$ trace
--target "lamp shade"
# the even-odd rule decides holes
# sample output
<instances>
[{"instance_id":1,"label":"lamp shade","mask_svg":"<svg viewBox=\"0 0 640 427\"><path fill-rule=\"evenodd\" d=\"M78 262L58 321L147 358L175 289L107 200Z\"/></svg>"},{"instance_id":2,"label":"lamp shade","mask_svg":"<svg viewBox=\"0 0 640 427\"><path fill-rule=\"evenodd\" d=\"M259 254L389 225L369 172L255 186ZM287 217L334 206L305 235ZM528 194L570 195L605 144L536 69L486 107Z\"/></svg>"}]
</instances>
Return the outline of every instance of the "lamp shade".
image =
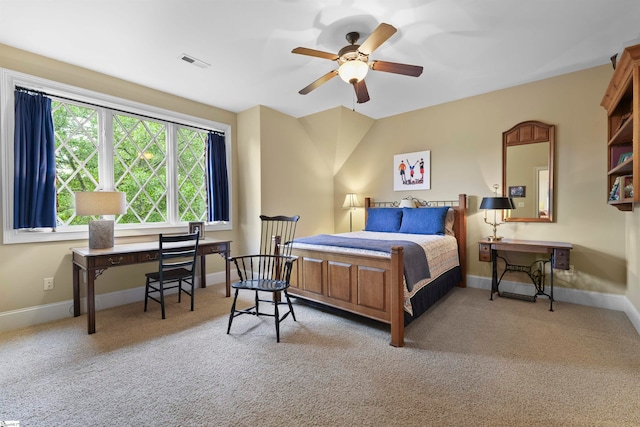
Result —
<instances>
[{"instance_id":1,"label":"lamp shade","mask_svg":"<svg viewBox=\"0 0 640 427\"><path fill-rule=\"evenodd\" d=\"M352 84L360 81L365 78L369 68L365 62L355 59L344 62L339 68L338 72L343 81L347 82Z\"/></svg>"},{"instance_id":2,"label":"lamp shade","mask_svg":"<svg viewBox=\"0 0 640 427\"><path fill-rule=\"evenodd\" d=\"M416 206L416 204L413 198L405 198L400 201L399 207L404 208L415 208Z\"/></svg>"},{"instance_id":3,"label":"lamp shade","mask_svg":"<svg viewBox=\"0 0 640 427\"><path fill-rule=\"evenodd\" d=\"M512 199L508 197L484 197L481 202L480 209L500 210L507 209L516 209Z\"/></svg>"},{"instance_id":4,"label":"lamp shade","mask_svg":"<svg viewBox=\"0 0 640 427\"><path fill-rule=\"evenodd\" d=\"M343 205L343 209L351 209L355 208L360 207L362 206L355 193L347 193Z\"/></svg>"},{"instance_id":5,"label":"lamp shade","mask_svg":"<svg viewBox=\"0 0 640 427\"><path fill-rule=\"evenodd\" d=\"M126 194L123 192L107 191L100 191L96 192L75 192L75 205L76 215L82 216L99 215L114 215L126 213Z\"/></svg>"}]
</instances>

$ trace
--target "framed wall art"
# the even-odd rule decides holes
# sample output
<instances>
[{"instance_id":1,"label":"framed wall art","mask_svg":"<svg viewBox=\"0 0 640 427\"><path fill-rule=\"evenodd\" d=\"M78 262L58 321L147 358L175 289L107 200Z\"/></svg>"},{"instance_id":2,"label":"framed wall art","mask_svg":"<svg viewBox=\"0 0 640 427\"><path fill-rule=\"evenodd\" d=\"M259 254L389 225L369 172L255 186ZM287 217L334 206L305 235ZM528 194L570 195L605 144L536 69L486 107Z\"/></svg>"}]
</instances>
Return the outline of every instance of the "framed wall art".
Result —
<instances>
[{"instance_id":1,"label":"framed wall art","mask_svg":"<svg viewBox=\"0 0 640 427\"><path fill-rule=\"evenodd\" d=\"M394 155L394 191L419 190L426 189L430 189L430 151L420 151L416 152Z\"/></svg>"},{"instance_id":2,"label":"framed wall art","mask_svg":"<svg viewBox=\"0 0 640 427\"><path fill-rule=\"evenodd\" d=\"M526 195L526 186L509 186L509 197L515 198L520 197L525 197Z\"/></svg>"}]
</instances>

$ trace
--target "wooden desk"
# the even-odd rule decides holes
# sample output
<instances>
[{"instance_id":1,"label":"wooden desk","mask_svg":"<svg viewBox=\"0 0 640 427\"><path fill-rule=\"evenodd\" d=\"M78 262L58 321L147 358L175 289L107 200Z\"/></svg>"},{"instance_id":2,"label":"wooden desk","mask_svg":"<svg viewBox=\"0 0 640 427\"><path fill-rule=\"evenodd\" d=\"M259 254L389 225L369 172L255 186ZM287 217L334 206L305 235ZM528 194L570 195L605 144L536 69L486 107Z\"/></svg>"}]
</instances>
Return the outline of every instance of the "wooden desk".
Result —
<instances>
[{"instance_id":1,"label":"wooden desk","mask_svg":"<svg viewBox=\"0 0 640 427\"><path fill-rule=\"evenodd\" d=\"M73 278L74 317L80 316L80 270L87 271L87 310L88 334L95 334L95 292L94 285L95 279L108 268L158 261L159 241L150 242L116 245L112 248L104 249L89 249L88 247L72 248ZM221 241L210 239L200 239L197 253L200 258L200 284L202 288L206 287L206 255L218 253L227 260L230 255L230 241ZM230 297L230 267L229 262L225 261L226 277L226 296Z\"/></svg>"},{"instance_id":2,"label":"wooden desk","mask_svg":"<svg viewBox=\"0 0 640 427\"><path fill-rule=\"evenodd\" d=\"M490 299L493 300L493 294L497 292L499 296L511 297L535 302L537 295L546 295L550 301L550 311L553 311L553 269L570 270L570 251L573 247L571 243L559 242L503 239L498 241L479 240L479 261L492 262L492 285ZM528 296L504 292L500 294L499 287L500 282L507 271L517 271L526 273L531 279L536 288L536 295ZM549 259L535 261L531 266L525 266L510 264L505 257L498 256L498 251L513 252L523 252L549 255ZM545 266L547 262L551 263L550 276L550 294L545 293ZM505 268L499 279L497 272L497 261L500 257L505 263Z\"/></svg>"}]
</instances>

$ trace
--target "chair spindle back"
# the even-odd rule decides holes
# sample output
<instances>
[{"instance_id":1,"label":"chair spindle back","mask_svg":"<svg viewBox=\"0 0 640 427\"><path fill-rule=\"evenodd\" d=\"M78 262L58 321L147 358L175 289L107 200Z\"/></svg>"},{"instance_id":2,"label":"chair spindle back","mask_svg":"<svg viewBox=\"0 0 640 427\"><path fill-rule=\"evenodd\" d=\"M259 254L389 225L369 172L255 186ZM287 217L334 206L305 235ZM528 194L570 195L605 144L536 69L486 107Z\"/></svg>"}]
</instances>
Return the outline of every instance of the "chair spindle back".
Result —
<instances>
[{"instance_id":1,"label":"chair spindle back","mask_svg":"<svg viewBox=\"0 0 640 427\"><path fill-rule=\"evenodd\" d=\"M290 256L292 248L291 243L294 239L297 223L300 217L298 215L290 217L281 215L272 217L264 215L260 216L262 226L260 248L260 254L269 255L285 255Z\"/></svg>"}]
</instances>

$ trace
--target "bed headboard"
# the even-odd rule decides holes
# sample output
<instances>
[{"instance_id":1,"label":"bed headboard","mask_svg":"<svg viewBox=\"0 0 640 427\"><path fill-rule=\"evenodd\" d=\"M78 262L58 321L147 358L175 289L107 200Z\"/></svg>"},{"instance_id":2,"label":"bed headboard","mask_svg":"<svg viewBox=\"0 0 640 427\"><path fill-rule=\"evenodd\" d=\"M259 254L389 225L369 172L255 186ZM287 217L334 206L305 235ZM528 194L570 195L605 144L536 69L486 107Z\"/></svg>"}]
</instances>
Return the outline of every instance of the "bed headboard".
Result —
<instances>
[{"instance_id":1,"label":"bed headboard","mask_svg":"<svg viewBox=\"0 0 640 427\"><path fill-rule=\"evenodd\" d=\"M418 199L414 199L419 208L450 206L454 212L454 228L455 236L458 242L458 248L460 263L463 274L463 281L460 286L466 286L466 271L467 233L466 229L467 225L467 194L459 194L457 200L448 200L426 201ZM384 208L399 207L399 202L383 202L373 201L371 197L366 197L364 205L365 207L365 224L366 224L368 208Z\"/></svg>"}]
</instances>

